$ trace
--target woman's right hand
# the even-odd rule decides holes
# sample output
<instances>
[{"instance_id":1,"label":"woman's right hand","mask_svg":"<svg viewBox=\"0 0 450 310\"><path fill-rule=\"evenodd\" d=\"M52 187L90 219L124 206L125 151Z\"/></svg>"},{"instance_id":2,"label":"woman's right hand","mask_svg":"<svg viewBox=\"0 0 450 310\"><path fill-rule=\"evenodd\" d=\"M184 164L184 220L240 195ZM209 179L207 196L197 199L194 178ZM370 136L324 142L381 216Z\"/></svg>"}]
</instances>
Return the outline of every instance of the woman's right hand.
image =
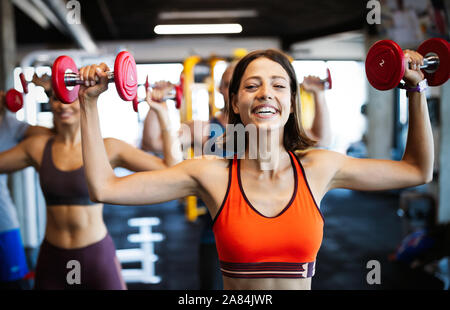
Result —
<instances>
[{"instance_id":1,"label":"woman's right hand","mask_svg":"<svg viewBox=\"0 0 450 310\"><path fill-rule=\"evenodd\" d=\"M104 92L108 89L108 77L106 72L110 71L109 67L104 63L99 64L101 65L94 65L86 66L80 69L79 73L81 80L85 82L80 88L79 93L79 98L81 102L92 100L97 100L100 94Z\"/></svg>"}]
</instances>

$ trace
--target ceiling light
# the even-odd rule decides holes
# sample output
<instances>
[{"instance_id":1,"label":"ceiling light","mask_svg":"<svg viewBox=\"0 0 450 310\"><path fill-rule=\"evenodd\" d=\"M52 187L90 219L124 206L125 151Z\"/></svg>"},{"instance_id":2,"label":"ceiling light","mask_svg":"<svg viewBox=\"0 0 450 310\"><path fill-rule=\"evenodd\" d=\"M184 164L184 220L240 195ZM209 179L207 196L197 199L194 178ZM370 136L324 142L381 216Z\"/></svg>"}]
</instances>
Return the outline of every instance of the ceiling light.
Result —
<instances>
[{"instance_id":1,"label":"ceiling light","mask_svg":"<svg viewBox=\"0 0 450 310\"><path fill-rule=\"evenodd\" d=\"M251 18L259 16L257 10L218 10L216 11L184 11L162 12L157 15L160 20L181 19L202 19L225 18Z\"/></svg>"},{"instance_id":2,"label":"ceiling light","mask_svg":"<svg viewBox=\"0 0 450 310\"><path fill-rule=\"evenodd\" d=\"M242 32L242 26L239 24L179 24L177 25L159 25L155 26L154 31L157 34L215 34L234 33L238 33Z\"/></svg>"}]
</instances>

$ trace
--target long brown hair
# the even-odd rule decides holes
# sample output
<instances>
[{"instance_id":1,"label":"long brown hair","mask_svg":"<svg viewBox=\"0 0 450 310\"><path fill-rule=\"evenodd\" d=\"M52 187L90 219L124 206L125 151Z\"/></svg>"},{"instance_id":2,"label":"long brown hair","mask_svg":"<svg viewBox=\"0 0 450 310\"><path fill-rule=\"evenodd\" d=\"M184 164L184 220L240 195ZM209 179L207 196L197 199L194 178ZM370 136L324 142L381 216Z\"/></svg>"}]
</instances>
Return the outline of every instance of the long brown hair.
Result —
<instances>
[{"instance_id":1,"label":"long brown hair","mask_svg":"<svg viewBox=\"0 0 450 310\"><path fill-rule=\"evenodd\" d=\"M243 124L239 114L233 112L232 101L238 94L242 78L248 65L254 60L263 57L278 63L284 68L290 78L291 100L294 112L290 114L284 129L283 145L287 151L303 151L313 146L318 142L309 138L306 134L301 121L301 108L299 86L294 69L291 64L289 57L279 50L272 49L258 50L248 54L239 61L234 69L229 88L229 101L225 107L225 111L228 118L228 123L234 125ZM226 144L227 139L226 132L221 140ZM233 152L237 153L236 148Z\"/></svg>"}]
</instances>

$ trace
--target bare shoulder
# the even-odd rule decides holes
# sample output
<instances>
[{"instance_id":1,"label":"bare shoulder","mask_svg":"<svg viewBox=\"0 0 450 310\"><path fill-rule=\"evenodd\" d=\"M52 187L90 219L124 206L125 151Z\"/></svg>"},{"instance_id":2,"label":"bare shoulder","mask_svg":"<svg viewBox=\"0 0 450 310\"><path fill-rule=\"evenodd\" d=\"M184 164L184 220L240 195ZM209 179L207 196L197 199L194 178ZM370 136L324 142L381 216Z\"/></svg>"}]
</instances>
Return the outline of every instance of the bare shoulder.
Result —
<instances>
[{"instance_id":1,"label":"bare shoulder","mask_svg":"<svg viewBox=\"0 0 450 310\"><path fill-rule=\"evenodd\" d=\"M295 152L304 169L304 173L316 201L319 205L323 197L329 189L336 174L339 170L346 156L337 152L321 149L311 149L299 152Z\"/></svg>"},{"instance_id":2,"label":"bare shoulder","mask_svg":"<svg viewBox=\"0 0 450 310\"><path fill-rule=\"evenodd\" d=\"M38 135L34 135L29 137L24 140L23 139L23 144L26 146L27 150L38 149L44 149L45 145L46 145L50 138L54 137L54 134L40 134Z\"/></svg>"},{"instance_id":3,"label":"bare shoulder","mask_svg":"<svg viewBox=\"0 0 450 310\"><path fill-rule=\"evenodd\" d=\"M111 137L107 138L104 138L103 140L106 151L109 154L114 154L118 152L124 148L125 147L133 147L132 145L122 140L116 138L112 138Z\"/></svg>"},{"instance_id":4,"label":"bare shoulder","mask_svg":"<svg viewBox=\"0 0 450 310\"><path fill-rule=\"evenodd\" d=\"M108 137L110 138L103 138L103 140L105 147L108 147L113 148L119 146L124 143L125 143L124 141L114 138Z\"/></svg>"},{"instance_id":5,"label":"bare shoulder","mask_svg":"<svg viewBox=\"0 0 450 310\"><path fill-rule=\"evenodd\" d=\"M173 167L178 166L188 175L204 188L213 187L218 183L226 182L228 175L228 160L220 157L210 156L205 156L198 158L185 160L179 164Z\"/></svg>"},{"instance_id":6,"label":"bare shoulder","mask_svg":"<svg viewBox=\"0 0 450 310\"><path fill-rule=\"evenodd\" d=\"M211 214L215 214L226 192L229 176L229 160L224 158L213 156L204 156L200 158L187 160L178 165L186 165L186 173L194 180L197 185L196 191L198 195L206 204L210 210Z\"/></svg>"},{"instance_id":7,"label":"bare shoulder","mask_svg":"<svg viewBox=\"0 0 450 310\"><path fill-rule=\"evenodd\" d=\"M46 145L50 138L54 137L54 134L40 134L38 135L34 135L29 137L24 140L21 144L26 152L33 162L34 167L35 166L40 166L40 164L44 151Z\"/></svg>"},{"instance_id":8,"label":"bare shoulder","mask_svg":"<svg viewBox=\"0 0 450 310\"><path fill-rule=\"evenodd\" d=\"M333 151L321 149L310 149L305 151L299 152L295 152L300 161L308 177L312 181L317 181L323 184L327 184L332 179L342 166L345 159L346 155Z\"/></svg>"},{"instance_id":9,"label":"bare shoulder","mask_svg":"<svg viewBox=\"0 0 450 310\"><path fill-rule=\"evenodd\" d=\"M322 149L309 149L304 151L298 151L295 153L301 162L303 166L324 165L330 167L335 166L339 166L339 162L343 161L346 156L340 153L333 151Z\"/></svg>"},{"instance_id":10,"label":"bare shoulder","mask_svg":"<svg viewBox=\"0 0 450 310\"><path fill-rule=\"evenodd\" d=\"M191 175L200 177L206 175L216 174L221 170L228 168L228 160L221 157L210 155L205 155L199 158L189 159L182 162L182 163L190 173Z\"/></svg>"}]
</instances>

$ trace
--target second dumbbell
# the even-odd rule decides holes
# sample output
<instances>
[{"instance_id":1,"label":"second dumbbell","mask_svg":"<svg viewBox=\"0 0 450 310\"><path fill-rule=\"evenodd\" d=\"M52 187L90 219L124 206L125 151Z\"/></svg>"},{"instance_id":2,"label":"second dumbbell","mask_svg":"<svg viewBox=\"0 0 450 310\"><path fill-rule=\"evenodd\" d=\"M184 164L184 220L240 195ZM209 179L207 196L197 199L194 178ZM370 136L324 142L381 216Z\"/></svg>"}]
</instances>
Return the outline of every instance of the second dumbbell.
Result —
<instances>
[{"instance_id":1,"label":"second dumbbell","mask_svg":"<svg viewBox=\"0 0 450 310\"><path fill-rule=\"evenodd\" d=\"M78 98L79 87L85 83L80 77L78 69L73 60L67 56L60 56L55 61L52 68L52 86L58 99L67 104L74 102ZM109 82L114 82L119 96L125 101L131 101L137 96L137 72L135 60L129 52L123 51L116 58L113 72L107 72Z\"/></svg>"},{"instance_id":2,"label":"second dumbbell","mask_svg":"<svg viewBox=\"0 0 450 310\"><path fill-rule=\"evenodd\" d=\"M172 83L172 91L166 96L162 99L163 101L170 100L174 100L176 108L178 109L181 107L183 96L183 85L182 80L180 84L181 85L173 85ZM145 101L145 99L140 99L139 100L137 96L133 99L133 108L135 112L138 112L138 104L141 102ZM148 82L148 76L147 76L145 84L140 84L144 86L147 92L149 88L157 88L157 86L153 85Z\"/></svg>"}]
</instances>

